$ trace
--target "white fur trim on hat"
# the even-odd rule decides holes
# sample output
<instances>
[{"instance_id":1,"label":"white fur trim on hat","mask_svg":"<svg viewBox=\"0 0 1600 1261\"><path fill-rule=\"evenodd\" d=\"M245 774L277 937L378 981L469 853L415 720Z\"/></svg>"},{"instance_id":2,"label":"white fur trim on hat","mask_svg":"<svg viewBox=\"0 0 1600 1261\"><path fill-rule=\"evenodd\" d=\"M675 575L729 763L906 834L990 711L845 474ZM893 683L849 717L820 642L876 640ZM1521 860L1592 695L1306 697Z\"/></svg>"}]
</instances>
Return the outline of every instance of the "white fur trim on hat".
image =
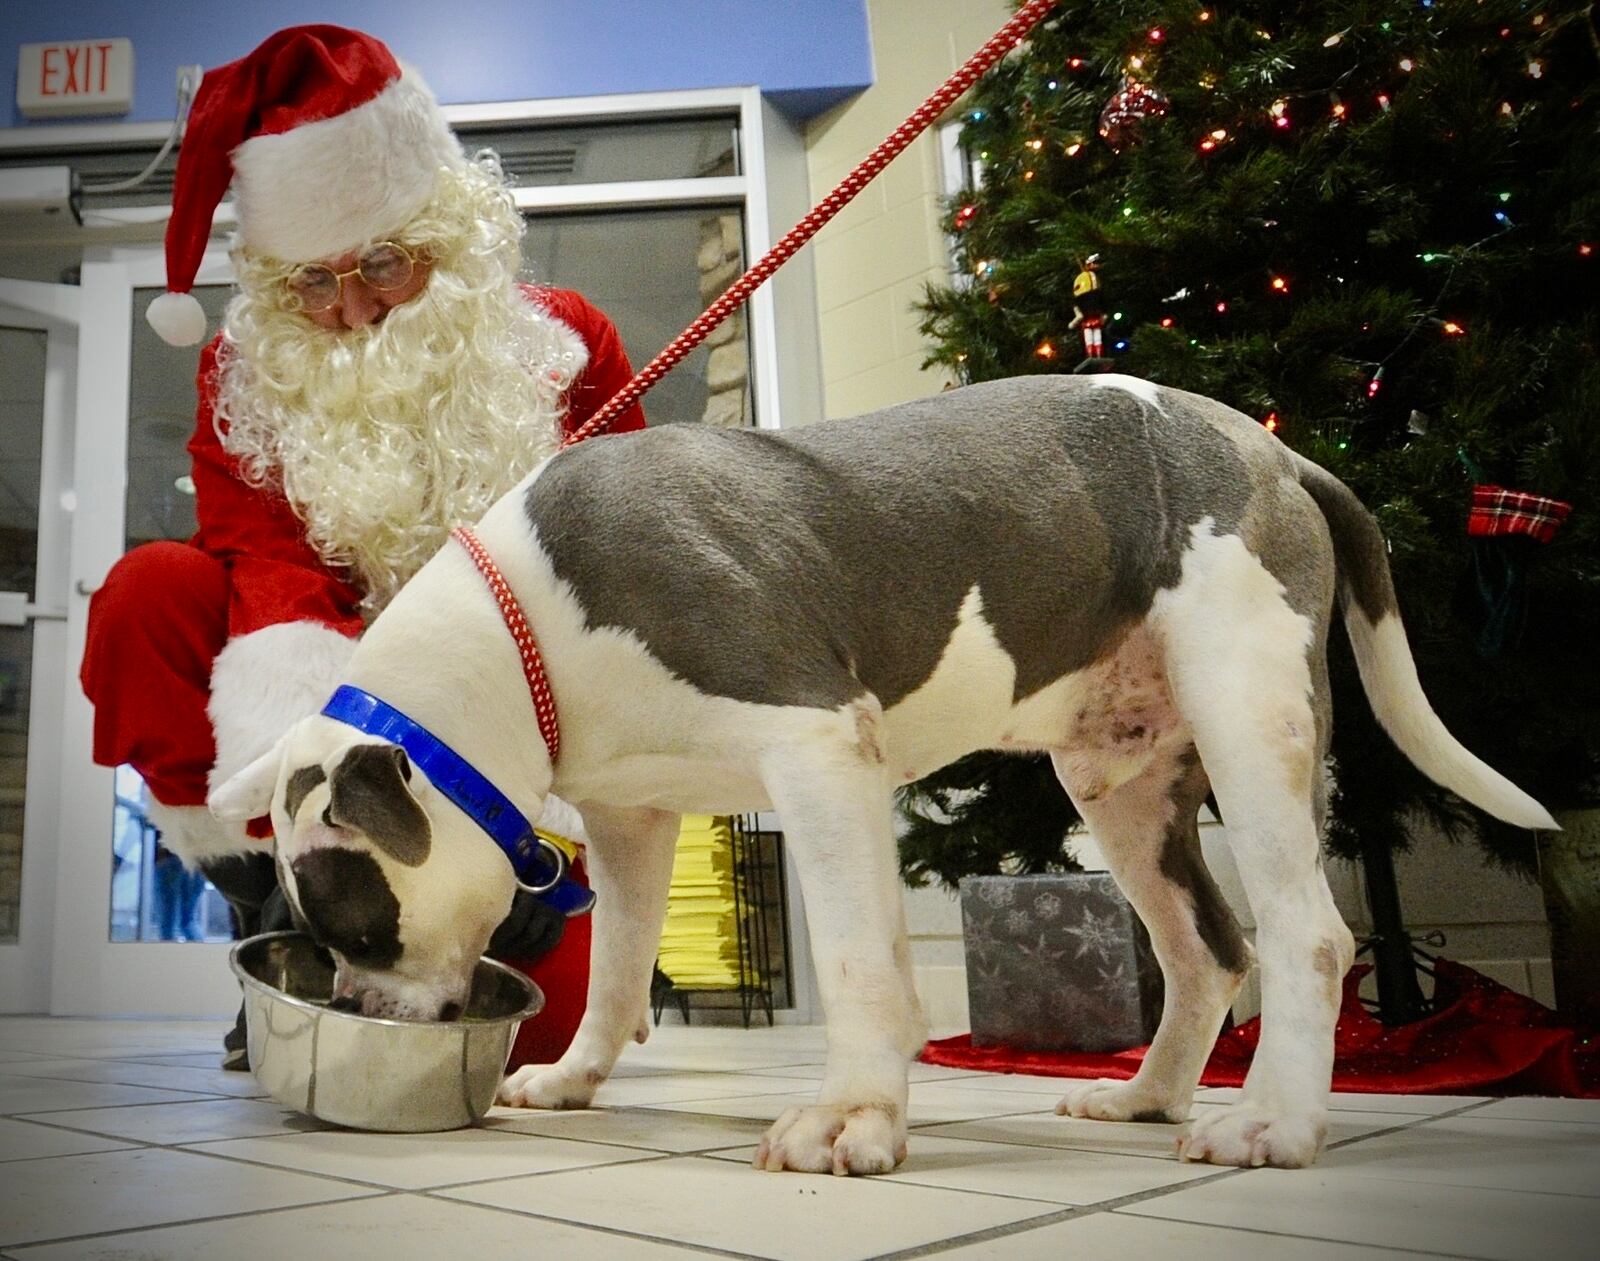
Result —
<instances>
[{"instance_id":1,"label":"white fur trim on hat","mask_svg":"<svg viewBox=\"0 0 1600 1261\"><path fill-rule=\"evenodd\" d=\"M356 641L318 622L298 621L273 625L230 640L213 664L208 712L215 732L216 758L207 785L214 790L268 751L297 721L319 711L342 680Z\"/></svg>"},{"instance_id":2,"label":"white fur trim on hat","mask_svg":"<svg viewBox=\"0 0 1600 1261\"><path fill-rule=\"evenodd\" d=\"M404 66L402 75L371 100L344 113L279 134L253 136L231 153L240 241L249 248L289 263L330 259L403 227L422 209L433 192L440 168L464 163L461 146L450 131L429 88L413 69Z\"/></svg>"}]
</instances>

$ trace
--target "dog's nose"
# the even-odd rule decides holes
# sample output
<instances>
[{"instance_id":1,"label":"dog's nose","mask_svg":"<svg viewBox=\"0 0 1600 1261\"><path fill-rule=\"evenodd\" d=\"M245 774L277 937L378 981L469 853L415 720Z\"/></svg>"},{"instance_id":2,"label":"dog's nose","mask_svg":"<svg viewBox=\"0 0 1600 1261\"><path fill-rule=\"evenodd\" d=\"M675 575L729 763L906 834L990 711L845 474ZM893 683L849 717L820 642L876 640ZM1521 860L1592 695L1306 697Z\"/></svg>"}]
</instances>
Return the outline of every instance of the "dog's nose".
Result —
<instances>
[{"instance_id":1,"label":"dog's nose","mask_svg":"<svg viewBox=\"0 0 1600 1261\"><path fill-rule=\"evenodd\" d=\"M453 1022L461 1016L463 1009L461 1004L452 1000L444 1003L441 1008L437 1019L442 1022Z\"/></svg>"},{"instance_id":2,"label":"dog's nose","mask_svg":"<svg viewBox=\"0 0 1600 1261\"><path fill-rule=\"evenodd\" d=\"M362 1007L362 1002L360 996L353 994L335 995L328 1003L329 1010L360 1014Z\"/></svg>"}]
</instances>

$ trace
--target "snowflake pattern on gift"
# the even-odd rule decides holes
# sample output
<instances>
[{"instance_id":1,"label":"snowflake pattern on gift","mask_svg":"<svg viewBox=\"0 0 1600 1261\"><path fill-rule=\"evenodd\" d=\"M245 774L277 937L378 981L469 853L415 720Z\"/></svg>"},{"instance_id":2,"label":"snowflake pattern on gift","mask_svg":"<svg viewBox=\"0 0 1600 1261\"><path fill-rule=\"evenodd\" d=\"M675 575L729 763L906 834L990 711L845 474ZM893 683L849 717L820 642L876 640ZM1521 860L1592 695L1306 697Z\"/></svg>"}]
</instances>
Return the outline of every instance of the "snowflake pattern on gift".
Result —
<instances>
[{"instance_id":1,"label":"snowflake pattern on gift","mask_svg":"<svg viewBox=\"0 0 1600 1261\"><path fill-rule=\"evenodd\" d=\"M1148 1041L1159 1013L1159 985L1147 938L1108 874L1073 876L980 877L964 883L961 902L972 1032L975 1045L1006 1045L1024 1049L1114 1051Z\"/></svg>"},{"instance_id":2,"label":"snowflake pattern on gift","mask_svg":"<svg viewBox=\"0 0 1600 1261\"><path fill-rule=\"evenodd\" d=\"M1003 907L1013 905L1015 890L1009 881L985 881L978 886L978 894L982 901L992 906Z\"/></svg>"},{"instance_id":3,"label":"snowflake pattern on gift","mask_svg":"<svg viewBox=\"0 0 1600 1261\"><path fill-rule=\"evenodd\" d=\"M1020 942L1017 948L1022 957L1031 964L1049 967L1058 963L1065 958L1066 951L1058 949L1053 949L1046 934L1041 932L1033 942Z\"/></svg>"},{"instance_id":4,"label":"snowflake pattern on gift","mask_svg":"<svg viewBox=\"0 0 1600 1261\"><path fill-rule=\"evenodd\" d=\"M1078 939L1077 958L1081 958L1092 951L1099 961L1109 961L1113 951L1120 948L1125 941L1126 935L1111 915L1099 916L1090 908L1084 907L1079 925L1065 927L1065 931Z\"/></svg>"},{"instance_id":5,"label":"snowflake pattern on gift","mask_svg":"<svg viewBox=\"0 0 1600 1261\"><path fill-rule=\"evenodd\" d=\"M1097 969L1100 981L1106 987L1119 986L1127 983L1129 979L1129 972L1125 962L1119 961L1114 968L1109 969L1102 967Z\"/></svg>"}]
</instances>

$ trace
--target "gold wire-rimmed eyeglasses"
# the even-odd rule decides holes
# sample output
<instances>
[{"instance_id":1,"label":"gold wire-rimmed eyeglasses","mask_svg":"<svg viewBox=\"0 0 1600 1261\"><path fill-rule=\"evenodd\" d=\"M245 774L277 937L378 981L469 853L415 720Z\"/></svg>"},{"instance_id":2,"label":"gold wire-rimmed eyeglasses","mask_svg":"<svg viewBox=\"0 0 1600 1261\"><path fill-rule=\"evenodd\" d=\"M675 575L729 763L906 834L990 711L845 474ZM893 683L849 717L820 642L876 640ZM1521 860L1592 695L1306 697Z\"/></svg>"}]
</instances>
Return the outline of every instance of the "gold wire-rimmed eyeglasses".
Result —
<instances>
[{"instance_id":1,"label":"gold wire-rimmed eyeglasses","mask_svg":"<svg viewBox=\"0 0 1600 1261\"><path fill-rule=\"evenodd\" d=\"M358 257L356 266L340 273L320 263L300 264L284 280L292 309L306 313L316 313L333 307L340 299L344 279L357 274L376 291L390 291L403 287L412 279L418 260L405 246L393 241L380 241L369 247Z\"/></svg>"}]
</instances>

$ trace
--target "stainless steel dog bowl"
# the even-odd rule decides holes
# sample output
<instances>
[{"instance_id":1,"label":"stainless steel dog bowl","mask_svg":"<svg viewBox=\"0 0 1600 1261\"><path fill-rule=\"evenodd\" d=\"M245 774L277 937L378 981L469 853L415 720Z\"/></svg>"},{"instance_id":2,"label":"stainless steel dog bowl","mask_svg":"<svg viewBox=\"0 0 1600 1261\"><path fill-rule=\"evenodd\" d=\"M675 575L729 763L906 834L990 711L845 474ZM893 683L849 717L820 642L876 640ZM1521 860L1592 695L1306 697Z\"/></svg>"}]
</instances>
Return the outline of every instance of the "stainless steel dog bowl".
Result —
<instances>
[{"instance_id":1,"label":"stainless steel dog bowl","mask_svg":"<svg viewBox=\"0 0 1600 1261\"><path fill-rule=\"evenodd\" d=\"M467 1011L453 1022L411 1022L374 1018L328 1008L335 977L307 934L278 931L246 939L233 947L229 962L243 985L250 1065L257 1080L278 1102L325 1121L362 1130L397 1132L431 1132L465 1127L481 1119L493 1102L519 1023L541 1010L545 999L536 984L500 963L484 959L477 966Z\"/></svg>"}]
</instances>

